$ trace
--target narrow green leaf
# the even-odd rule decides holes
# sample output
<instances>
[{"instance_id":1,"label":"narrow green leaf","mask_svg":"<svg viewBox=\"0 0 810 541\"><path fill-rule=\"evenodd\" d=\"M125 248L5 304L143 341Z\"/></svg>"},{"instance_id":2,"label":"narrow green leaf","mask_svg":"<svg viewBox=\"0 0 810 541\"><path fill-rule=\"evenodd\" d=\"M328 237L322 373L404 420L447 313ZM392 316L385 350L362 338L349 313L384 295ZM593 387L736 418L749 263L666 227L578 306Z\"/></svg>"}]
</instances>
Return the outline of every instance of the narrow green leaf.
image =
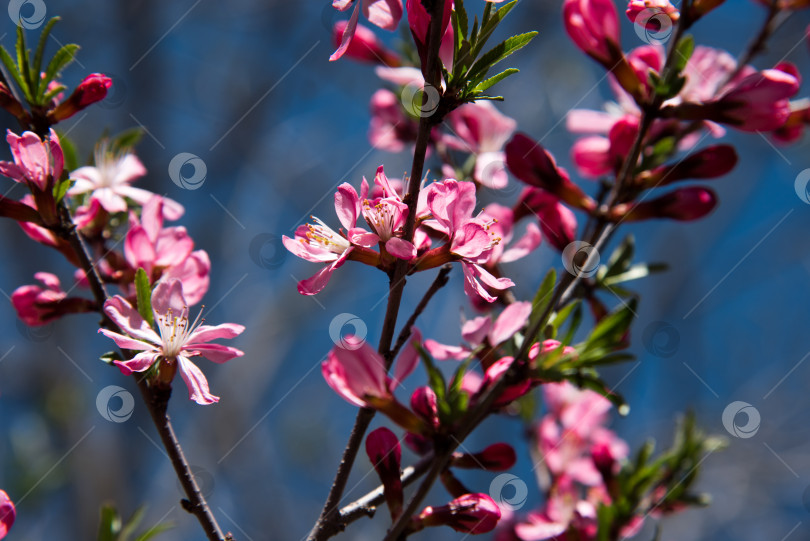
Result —
<instances>
[{"instance_id":1,"label":"narrow green leaf","mask_svg":"<svg viewBox=\"0 0 810 541\"><path fill-rule=\"evenodd\" d=\"M675 48L674 54L676 73L681 73L685 68L695 49L695 40L691 35L687 35L680 39Z\"/></svg>"},{"instance_id":2,"label":"narrow green leaf","mask_svg":"<svg viewBox=\"0 0 810 541\"><path fill-rule=\"evenodd\" d=\"M120 153L128 151L137 145L142 138L145 132L141 127L134 127L136 128L131 128L120 133L113 138L110 145L110 150L115 153Z\"/></svg>"},{"instance_id":3,"label":"narrow green leaf","mask_svg":"<svg viewBox=\"0 0 810 541\"><path fill-rule=\"evenodd\" d=\"M472 84L477 84L484 78L491 67L527 45L539 32L534 31L513 36L505 40L480 57L470 69L469 76Z\"/></svg>"},{"instance_id":4,"label":"narrow green leaf","mask_svg":"<svg viewBox=\"0 0 810 541\"><path fill-rule=\"evenodd\" d=\"M54 198L57 204L63 199L67 192L70 188L75 183L74 179L68 178L58 182L54 185L53 192Z\"/></svg>"},{"instance_id":5,"label":"narrow green leaf","mask_svg":"<svg viewBox=\"0 0 810 541\"><path fill-rule=\"evenodd\" d=\"M140 314L148 324L152 327L154 326L154 320L151 302L151 295L152 293L148 277L143 268L139 268L135 277L135 282L137 297L137 307Z\"/></svg>"},{"instance_id":6,"label":"narrow green leaf","mask_svg":"<svg viewBox=\"0 0 810 541\"><path fill-rule=\"evenodd\" d=\"M545 321L540 320L541 316L547 309L553 298L554 287L556 283L556 272L552 267L546 275L538 289L533 300L532 307L532 311L529 318L528 328L535 328L536 325L540 325L541 330L545 325ZM525 339L531 342L535 341L535 336L526 336Z\"/></svg>"},{"instance_id":7,"label":"narrow green leaf","mask_svg":"<svg viewBox=\"0 0 810 541\"><path fill-rule=\"evenodd\" d=\"M586 350L601 347L609 349L618 345L622 338L629 328L635 315L637 304L637 299L631 299L627 305L620 308L602 319L596 326L587 341Z\"/></svg>"},{"instance_id":8,"label":"narrow green leaf","mask_svg":"<svg viewBox=\"0 0 810 541\"><path fill-rule=\"evenodd\" d=\"M460 32L460 36L456 36L457 43L459 42L467 37L468 27L468 16L462 0L456 0L454 3L454 9L453 14L458 20L458 24Z\"/></svg>"},{"instance_id":9,"label":"narrow green leaf","mask_svg":"<svg viewBox=\"0 0 810 541\"><path fill-rule=\"evenodd\" d=\"M17 86L23 94L25 99L30 101L26 91L27 87L24 82L21 74L15 62L7 50L0 44L0 59L9 73L7 74L12 78L13 78Z\"/></svg>"},{"instance_id":10,"label":"narrow green leaf","mask_svg":"<svg viewBox=\"0 0 810 541\"><path fill-rule=\"evenodd\" d=\"M145 515L146 509L146 505L140 505L123 526L117 540L115 541L129 541L129 538L134 535L136 530L143 519Z\"/></svg>"},{"instance_id":11,"label":"narrow green leaf","mask_svg":"<svg viewBox=\"0 0 810 541\"><path fill-rule=\"evenodd\" d=\"M519 70L515 68L510 68L481 82L472 89L473 93L483 92L492 86L496 84L507 77L511 75L519 72Z\"/></svg>"},{"instance_id":12,"label":"narrow green leaf","mask_svg":"<svg viewBox=\"0 0 810 541\"><path fill-rule=\"evenodd\" d=\"M45 77L41 84L47 88L48 84L58 76L65 67L75 60L76 53L79 49L79 46L75 44L66 44L56 52L49 63L45 73Z\"/></svg>"},{"instance_id":13,"label":"narrow green leaf","mask_svg":"<svg viewBox=\"0 0 810 541\"><path fill-rule=\"evenodd\" d=\"M646 277L650 274L664 271L668 269L668 265L663 263L641 263L630 266L625 272L617 274L605 279L603 282L606 286L611 287L617 284Z\"/></svg>"},{"instance_id":14,"label":"narrow green leaf","mask_svg":"<svg viewBox=\"0 0 810 541\"><path fill-rule=\"evenodd\" d=\"M469 40L471 44L475 44L478 38L479 29L479 25L477 15L475 15L471 32Z\"/></svg>"},{"instance_id":15,"label":"narrow green leaf","mask_svg":"<svg viewBox=\"0 0 810 541\"><path fill-rule=\"evenodd\" d=\"M626 236L613 252L608 260L607 264L601 268L605 269L601 276L598 276L599 281L624 272L629 268L635 254L635 237L631 234Z\"/></svg>"},{"instance_id":16,"label":"narrow green leaf","mask_svg":"<svg viewBox=\"0 0 810 541\"><path fill-rule=\"evenodd\" d=\"M38 102L43 105L47 105L54 97L65 90L66 90L66 86L62 85L63 84L58 84L46 92Z\"/></svg>"},{"instance_id":17,"label":"narrow green leaf","mask_svg":"<svg viewBox=\"0 0 810 541\"><path fill-rule=\"evenodd\" d=\"M575 307L568 330L565 335L560 341L563 343L568 344L572 343L575 335L581 323L583 316L583 312L582 305L579 300L578 300L571 304L575 305Z\"/></svg>"},{"instance_id":18,"label":"narrow green leaf","mask_svg":"<svg viewBox=\"0 0 810 541\"><path fill-rule=\"evenodd\" d=\"M100 510L100 518L97 537L98 541L117 541L118 535L121 529L121 520L114 506L107 504L103 504Z\"/></svg>"},{"instance_id":19,"label":"narrow green leaf","mask_svg":"<svg viewBox=\"0 0 810 541\"><path fill-rule=\"evenodd\" d=\"M120 352L116 351L107 352L100 356L100 360L108 364L112 364L116 361L120 361L124 360Z\"/></svg>"},{"instance_id":20,"label":"narrow green leaf","mask_svg":"<svg viewBox=\"0 0 810 541\"><path fill-rule=\"evenodd\" d=\"M79 167L76 149L74 144L71 139L62 133L58 133L58 135L64 158L64 171L73 171Z\"/></svg>"},{"instance_id":21,"label":"narrow green leaf","mask_svg":"<svg viewBox=\"0 0 810 541\"><path fill-rule=\"evenodd\" d=\"M43 80L40 76L42 69L42 62L47 40L55 24L61 20L61 18L57 16L52 18L47 22L40 35L32 66L32 71L37 77L37 87L33 92L38 100L42 98L47 88L47 84L43 84Z\"/></svg>"},{"instance_id":22,"label":"narrow green leaf","mask_svg":"<svg viewBox=\"0 0 810 541\"><path fill-rule=\"evenodd\" d=\"M33 97L33 85L30 71L29 58L26 49L24 31L23 27L21 25L17 25L17 37L16 46L17 64L25 86L22 90L26 96Z\"/></svg>"},{"instance_id":23,"label":"narrow green leaf","mask_svg":"<svg viewBox=\"0 0 810 541\"><path fill-rule=\"evenodd\" d=\"M517 4L517 0L515 0L498 9L493 13L491 13L492 4L487 2L479 33L475 41L471 40L473 43L473 56L477 57L481 52L494 31L503 19Z\"/></svg>"},{"instance_id":24,"label":"narrow green leaf","mask_svg":"<svg viewBox=\"0 0 810 541\"><path fill-rule=\"evenodd\" d=\"M151 528L139 536L137 537L135 541L148 541L153 538L175 527L172 523L161 523Z\"/></svg>"}]
</instances>

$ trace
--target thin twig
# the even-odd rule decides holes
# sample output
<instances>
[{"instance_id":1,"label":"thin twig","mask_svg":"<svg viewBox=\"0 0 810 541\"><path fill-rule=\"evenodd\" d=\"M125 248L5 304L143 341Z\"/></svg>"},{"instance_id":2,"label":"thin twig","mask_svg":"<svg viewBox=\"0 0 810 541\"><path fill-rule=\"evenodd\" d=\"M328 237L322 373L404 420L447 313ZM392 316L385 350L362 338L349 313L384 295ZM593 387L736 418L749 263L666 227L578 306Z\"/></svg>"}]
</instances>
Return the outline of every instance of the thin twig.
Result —
<instances>
[{"instance_id":1,"label":"thin twig","mask_svg":"<svg viewBox=\"0 0 810 541\"><path fill-rule=\"evenodd\" d=\"M411 336L411 329L420 315L424 311L432 297L443 287L447 284L452 267L452 264L447 264L442 267L431 285L402 329L390 354L395 359L400 350Z\"/></svg>"}]
</instances>

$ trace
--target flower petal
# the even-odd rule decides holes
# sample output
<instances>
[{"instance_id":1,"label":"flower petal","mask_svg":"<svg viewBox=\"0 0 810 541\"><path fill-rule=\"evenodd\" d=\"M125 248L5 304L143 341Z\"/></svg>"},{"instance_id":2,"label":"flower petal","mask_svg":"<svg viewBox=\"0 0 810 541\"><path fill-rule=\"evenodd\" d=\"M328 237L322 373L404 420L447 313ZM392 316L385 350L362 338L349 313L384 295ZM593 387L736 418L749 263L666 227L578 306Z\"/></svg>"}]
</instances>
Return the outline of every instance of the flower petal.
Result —
<instances>
[{"instance_id":1,"label":"flower petal","mask_svg":"<svg viewBox=\"0 0 810 541\"><path fill-rule=\"evenodd\" d=\"M158 346L162 346L162 341L156 332L152 329L133 306L121 296L116 295L112 298L107 300L104 305L104 311L113 321L122 330L131 336Z\"/></svg>"},{"instance_id":2,"label":"flower petal","mask_svg":"<svg viewBox=\"0 0 810 541\"><path fill-rule=\"evenodd\" d=\"M216 339L231 339L244 332L245 327L239 324L227 323L214 326L202 325L195 330L189 337L187 341L189 345L201 344Z\"/></svg>"},{"instance_id":3,"label":"flower petal","mask_svg":"<svg viewBox=\"0 0 810 541\"><path fill-rule=\"evenodd\" d=\"M213 362L220 364L224 363L234 358L243 356L244 352L235 348L218 344L194 344L183 348L184 351L190 353L198 353L202 356Z\"/></svg>"},{"instance_id":4,"label":"flower petal","mask_svg":"<svg viewBox=\"0 0 810 541\"><path fill-rule=\"evenodd\" d=\"M114 364L119 367L122 374L126 376L130 375L134 372L142 372L148 369L160 356L160 352L150 351L146 351L138 354L130 360L124 361L114 361Z\"/></svg>"},{"instance_id":5,"label":"flower petal","mask_svg":"<svg viewBox=\"0 0 810 541\"><path fill-rule=\"evenodd\" d=\"M187 385L189 392L189 398L199 404L204 405L215 403L219 401L219 397L212 395L209 391L208 381L200 369L193 363L182 355L177 357L181 376Z\"/></svg>"}]
</instances>

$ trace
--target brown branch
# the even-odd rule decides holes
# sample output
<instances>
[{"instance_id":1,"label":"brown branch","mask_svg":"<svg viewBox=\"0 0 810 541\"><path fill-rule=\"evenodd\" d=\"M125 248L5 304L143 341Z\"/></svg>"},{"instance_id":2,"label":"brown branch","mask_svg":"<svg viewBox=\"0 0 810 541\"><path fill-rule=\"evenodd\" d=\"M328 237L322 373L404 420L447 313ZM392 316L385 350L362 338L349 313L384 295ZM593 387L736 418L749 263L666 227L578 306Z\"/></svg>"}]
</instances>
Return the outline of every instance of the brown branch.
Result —
<instances>
[{"instance_id":1,"label":"brown branch","mask_svg":"<svg viewBox=\"0 0 810 541\"><path fill-rule=\"evenodd\" d=\"M364 435L375 414L374 410L361 409L358 413L324 506L308 537L308 541L322 541L342 531L345 526L340 522L338 505L341 499ZM403 239L413 241L416 216L416 208L431 129L439 119L431 115L420 118L409 185L403 201L408 205L408 215L403 231ZM398 314L406 281L408 262L398 259L390 275L388 300L382 328L378 351L386 360L386 369L390 369L393 359L391 346L396 328ZM426 73L426 90L423 94L423 105L427 103L429 98L427 90L428 84L435 89L441 88L438 79L441 75L436 69L441 38L441 20L445 0L435 0L428 29L427 59L424 73Z\"/></svg>"},{"instance_id":2,"label":"brown branch","mask_svg":"<svg viewBox=\"0 0 810 541\"><path fill-rule=\"evenodd\" d=\"M440 289L446 285L449 279L449 274L452 269L452 264L447 264L442 267L431 285L415 309L413 313L402 328L397 340L390 354L391 358L396 358L397 354L411 336L411 329L432 298Z\"/></svg>"}]
</instances>

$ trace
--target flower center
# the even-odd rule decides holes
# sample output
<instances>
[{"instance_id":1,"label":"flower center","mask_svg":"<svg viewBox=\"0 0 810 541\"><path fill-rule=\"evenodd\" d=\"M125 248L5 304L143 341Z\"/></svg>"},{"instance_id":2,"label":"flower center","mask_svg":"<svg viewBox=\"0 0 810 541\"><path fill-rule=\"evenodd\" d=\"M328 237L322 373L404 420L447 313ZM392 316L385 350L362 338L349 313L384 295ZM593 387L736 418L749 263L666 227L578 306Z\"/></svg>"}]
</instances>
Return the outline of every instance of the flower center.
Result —
<instances>
[{"instance_id":1,"label":"flower center","mask_svg":"<svg viewBox=\"0 0 810 541\"><path fill-rule=\"evenodd\" d=\"M318 218L313 216L311 217L316 223L307 225L309 231L305 234L310 245L322 248L337 254L341 254L350 247L349 241L332 229Z\"/></svg>"},{"instance_id":2,"label":"flower center","mask_svg":"<svg viewBox=\"0 0 810 541\"><path fill-rule=\"evenodd\" d=\"M373 207L370 201L364 199L363 204L363 215L369 225L380 238L382 242L386 242L393 236L400 210L393 205L388 204L386 200L379 200Z\"/></svg>"},{"instance_id":3,"label":"flower center","mask_svg":"<svg viewBox=\"0 0 810 541\"><path fill-rule=\"evenodd\" d=\"M162 353L165 358L170 359L175 359L182 351L187 342L189 337L205 320L201 318L202 308L195 320L190 325L188 315L188 307L184 306L182 311L179 315L175 315L170 307L166 314L155 314L159 332L162 340Z\"/></svg>"}]
</instances>

